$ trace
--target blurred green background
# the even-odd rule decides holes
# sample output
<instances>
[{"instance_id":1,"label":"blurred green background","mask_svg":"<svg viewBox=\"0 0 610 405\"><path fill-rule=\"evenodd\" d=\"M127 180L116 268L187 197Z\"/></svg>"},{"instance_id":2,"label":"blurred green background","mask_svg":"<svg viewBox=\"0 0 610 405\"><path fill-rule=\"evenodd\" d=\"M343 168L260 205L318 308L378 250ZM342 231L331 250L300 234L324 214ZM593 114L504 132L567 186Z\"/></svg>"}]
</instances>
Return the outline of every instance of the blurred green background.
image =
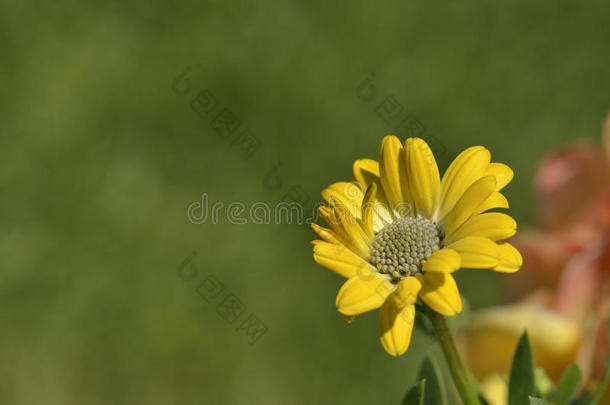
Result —
<instances>
[{"instance_id":1,"label":"blurred green background","mask_svg":"<svg viewBox=\"0 0 610 405\"><path fill-rule=\"evenodd\" d=\"M438 354L434 343L417 331L408 354L396 359L385 354L378 341L375 311L346 326L334 308L334 298L342 280L313 263L310 244L313 234L306 226L283 224L190 223L186 210L206 192L210 202L277 203L296 185L314 202L325 185L350 177L353 159L376 156L381 137L395 128L377 115L376 107L391 95L433 135L447 152L445 161L474 143L490 147L494 160L508 163L517 173L507 192L514 215L521 225L533 221L531 181L538 160L549 149L578 137L596 139L610 103L610 6L607 1L497 4L481 1L462 3L397 1L387 2L205 2L60 2L3 2L0 6L0 191L0 404L228 404L397 403L414 380L417 366L426 353ZM459 275L461 290L475 309L497 303L502 274L464 272ZM260 141L260 149L246 160L238 142L221 137L209 123L226 107L242 122L234 136L246 129ZM205 88L218 99L216 110L203 118L191 109L191 100ZM232 293L246 308L234 323L225 322L216 309ZM225 290L209 304L198 295L197 286L210 275L223 284ZM253 313L268 330L254 345L239 325ZM355 89L374 71L376 94L373 101L362 101ZM280 161L281 183L276 190L264 184L265 176ZM177 95L172 83L186 68L190 86ZM187 267L195 279L186 282L178 276L179 266L195 252Z\"/></svg>"}]
</instances>

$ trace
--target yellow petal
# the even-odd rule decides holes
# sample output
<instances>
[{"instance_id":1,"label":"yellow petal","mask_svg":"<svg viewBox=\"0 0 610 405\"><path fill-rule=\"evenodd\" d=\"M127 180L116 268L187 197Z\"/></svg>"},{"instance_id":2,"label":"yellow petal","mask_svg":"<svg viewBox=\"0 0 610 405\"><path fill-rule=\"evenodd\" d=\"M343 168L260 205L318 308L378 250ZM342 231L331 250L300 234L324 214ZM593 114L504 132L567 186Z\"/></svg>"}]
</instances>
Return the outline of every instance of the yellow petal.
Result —
<instances>
[{"instance_id":1,"label":"yellow petal","mask_svg":"<svg viewBox=\"0 0 610 405\"><path fill-rule=\"evenodd\" d=\"M418 213L426 217L431 217L435 211L437 207L440 191L440 177L437 165L433 154L426 142L419 138L408 138L405 143L404 152L404 161L406 165L407 181L409 189L409 193Z\"/></svg>"},{"instance_id":2,"label":"yellow petal","mask_svg":"<svg viewBox=\"0 0 610 405\"><path fill-rule=\"evenodd\" d=\"M445 173L441 181L440 207L436 216L437 222L442 221L469 186L481 177L489 165L490 159L490 152L482 146L475 146L467 149L455 158Z\"/></svg>"},{"instance_id":3,"label":"yellow petal","mask_svg":"<svg viewBox=\"0 0 610 405\"><path fill-rule=\"evenodd\" d=\"M359 221L353 217L347 209L337 208L333 208L331 212L333 216L332 222L338 224L341 230L343 235L345 235L343 243L347 245L351 249L362 257L369 257L371 240L362 228Z\"/></svg>"},{"instance_id":4,"label":"yellow petal","mask_svg":"<svg viewBox=\"0 0 610 405\"><path fill-rule=\"evenodd\" d=\"M350 278L360 274L371 266L359 256L343 245L334 244L321 241L314 241L314 259L317 263L338 274L346 278Z\"/></svg>"},{"instance_id":5,"label":"yellow petal","mask_svg":"<svg viewBox=\"0 0 610 405\"><path fill-rule=\"evenodd\" d=\"M415 315L415 308L413 304L407 306L398 312L389 299L384 304L380 310L378 322L380 338L381 343L386 352L393 356L398 356L404 354L407 350L410 343Z\"/></svg>"},{"instance_id":6,"label":"yellow petal","mask_svg":"<svg viewBox=\"0 0 610 405\"><path fill-rule=\"evenodd\" d=\"M362 190L366 190L370 184L374 182L379 180L379 163L371 159L359 159L354 162L353 167L353 171L355 180L360 184Z\"/></svg>"},{"instance_id":7,"label":"yellow petal","mask_svg":"<svg viewBox=\"0 0 610 405\"><path fill-rule=\"evenodd\" d=\"M444 240L444 244L449 244L460 239L471 236L477 236L487 238L496 241L506 239L514 235L516 231L516 223L513 218L503 213L492 212L488 212L473 217L468 220L454 232L447 235Z\"/></svg>"},{"instance_id":8,"label":"yellow petal","mask_svg":"<svg viewBox=\"0 0 610 405\"><path fill-rule=\"evenodd\" d=\"M362 204L362 211L361 215L363 228L367 234L372 238L374 237L374 233L380 230L389 222L393 221L393 216L389 213L387 204L377 200L378 194L377 183L371 183L366 192Z\"/></svg>"},{"instance_id":9,"label":"yellow petal","mask_svg":"<svg viewBox=\"0 0 610 405\"><path fill-rule=\"evenodd\" d=\"M360 218L360 207L364 194L357 184L349 182L338 182L331 185L321 192L323 198L329 205L337 207L343 207L347 209L354 218Z\"/></svg>"},{"instance_id":10,"label":"yellow petal","mask_svg":"<svg viewBox=\"0 0 610 405\"><path fill-rule=\"evenodd\" d=\"M407 180L404 166L400 164L403 159L401 156L402 152L402 144L396 136L388 135L382 141L380 151L380 159L379 163L380 175L380 179L385 195L387 198L391 209L395 209L402 207L405 201L404 194L407 190L406 182Z\"/></svg>"},{"instance_id":11,"label":"yellow petal","mask_svg":"<svg viewBox=\"0 0 610 405\"><path fill-rule=\"evenodd\" d=\"M332 226L333 217L332 212L333 210L328 206L319 206L318 210L321 218L330 226ZM338 224L333 224L336 225Z\"/></svg>"},{"instance_id":12,"label":"yellow petal","mask_svg":"<svg viewBox=\"0 0 610 405\"><path fill-rule=\"evenodd\" d=\"M327 242L337 244L341 243L341 237L332 230L327 228L322 227L314 223L311 224L311 225L315 233L323 240Z\"/></svg>"},{"instance_id":13,"label":"yellow petal","mask_svg":"<svg viewBox=\"0 0 610 405\"><path fill-rule=\"evenodd\" d=\"M419 295L423 302L435 311L443 315L454 315L458 313L462 310L462 304L458 289L455 281L451 274L438 272L428 272L418 276L422 284L422 288Z\"/></svg>"},{"instance_id":14,"label":"yellow petal","mask_svg":"<svg viewBox=\"0 0 610 405\"><path fill-rule=\"evenodd\" d=\"M331 243L339 243L348 246L352 243L343 230L340 220L335 217L334 209L327 206L321 206L318 208L320 217L326 222L330 229L324 228L312 223L313 230L324 240Z\"/></svg>"},{"instance_id":15,"label":"yellow petal","mask_svg":"<svg viewBox=\"0 0 610 405\"><path fill-rule=\"evenodd\" d=\"M467 237L454 242L447 247L454 250L460 254L462 261L461 268L492 268L500 263L500 254L496 243L489 239L481 237Z\"/></svg>"},{"instance_id":16,"label":"yellow petal","mask_svg":"<svg viewBox=\"0 0 610 405\"><path fill-rule=\"evenodd\" d=\"M375 198L377 186L373 182L367 189L364 196L361 209L362 227L363 229L370 238L374 238L374 230L375 202Z\"/></svg>"},{"instance_id":17,"label":"yellow petal","mask_svg":"<svg viewBox=\"0 0 610 405\"><path fill-rule=\"evenodd\" d=\"M366 191L371 184L376 184L377 188L375 197L376 205L376 213L387 222L391 222L394 218L390 210L390 205L382 187L379 170L379 165L376 161L369 159L362 159L354 162L353 168L355 180L360 186L363 191ZM374 230L378 230L376 226Z\"/></svg>"},{"instance_id":18,"label":"yellow petal","mask_svg":"<svg viewBox=\"0 0 610 405\"><path fill-rule=\"evenodd\" d=\"M414 277L407 277L400 282L396 289L386 300L379 313L379 319L378 323L381 343L384 348L390 355L395 356L404 354L409 346L415 314L414 304L421 286L420 281Z\"/></svg>"},{"instance_id":19,"label":"yellow petal","mask_svg":"<svg viewBox=\"0 0 610 405\"><path fill-rule=\"evenodd\" d=\"M402 309L404 306L416 303L418 293L421 289L422 286L420 280L414 277L406 277L401 280L393 294L389 297L391 298L398 309Z\"/></svg>"},{"instance_id":20,"label":"yellow petal","mask_svg":"<svg viewBox=\"0 0 610 405\"><path fill-rule=\"evenodd\" d=\"M463 194L452 209L448 215L445 229L448 235L454 231L473 215L478 207L487 200L489 196L493 193L496 186L496 180L494 176L485 176L474 182Z\"/></svg>"},{"instance_id":21,"label":"yellow petal","mask_svg":"<svg viewBox=\"0 0 610 405\"><path fill-rule=\"evenodd\" d=\"M487 375L491 372L506 372L514 353L515 348L523 331L527 329L530 342L533 351L536 355L536 364L546 370L552 378L559 378L561 374L575 359L579 350L587 340L587 333L577 320L568 318L551 309L542 307L534 302L527 302L489 308L473 312L470 316L464 332L465 353L473 371L479 375Z\"/></svg>"},{"instance_id":22,"label":"yellow petal","mask_svg":"<svg viewBox=\"0 0 610 405\"><path fill-rule=\"evenodd\" d=\"M455 271L459 269L461 265L461 258L459 254L454 250L445 248L437 251L432 254L424 264L422 268L424 271L445 272L451 272Z\"/></svg>"},{"instance_id":23,"label":"yellow petal","mask_svg":"<svg viewBox=\"0 0 610 405\"><path fill-rule=\"evenodd\" d=\"M336 300L336 305L340 313L347 315L357 315L380 307L388 296L395 288L386 278L375 272L371 271L351 278L345 282L339 291Z\"/></svg>"},{"instance_id":24,"label":"yellow petal","mask_svg":"<svg viewBox=\"0 0 610 405\"><path fill-rule=\"evenodd\" d=\"M491 175L495 176L496 180L497 180L496 191L498 191L505 187L512 179L514 175L512 169L508 166L502 163L492 162L488 167L483 174L484 176Z\"/></svg>"},{"instance_id":25,"label":"yellow petal","mask_svg":"<svg viewBox=\"0 0 610 405\"><path fill-rule=\"evenodd\" d=\"M492 269L499 272L507 272L509 273L518 271L521 267L523 262L522 257L520 253L515 247L508 243L499 243L497 246L499 250L500 256L500 263Z\"/></svg>"},{"instance_id":26,"label":"yellow petal","mask_svg":"<svg viewBox=\"0 0 610 405\"><path fill-rule=\"evenodd\" d=\"M341 225L341 218L335 214L336 209L329 206L319 206L318 210L320 216L332 230L336 238L340 239L341 242L345 242L346 236ZM316 230L314 227L314 231Z\"/></svg>"},{"instance_id":27,"label":"yellow petal","mask_svg":"<svg viewBox=\"0 0 610 405\"><path fill-rule=\"evenodd\" d=\"M502 208L509 208L508 202L504 195L497 191L494 191L483 203L478 206L473 215L481 213L491 209Z\"/></svg>"}]
</instances>

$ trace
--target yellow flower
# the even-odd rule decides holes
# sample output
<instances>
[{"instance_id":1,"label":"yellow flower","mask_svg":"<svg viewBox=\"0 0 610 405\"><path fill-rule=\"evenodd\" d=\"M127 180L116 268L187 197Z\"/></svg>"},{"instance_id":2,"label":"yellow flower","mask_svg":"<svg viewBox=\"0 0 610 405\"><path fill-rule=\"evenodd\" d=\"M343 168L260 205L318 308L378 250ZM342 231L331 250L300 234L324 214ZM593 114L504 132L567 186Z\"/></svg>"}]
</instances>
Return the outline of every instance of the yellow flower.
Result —
<instances>
[{"instance_id":1,"label":"yellow flower","mask_svg":"<svg viewBox=\"0 0 610 405\"><path fill-rule=\"evenodd\" d=\"M388 353L395 356L405 353L410 341L417 297L439 314L453 315L461 311L462 305L457 285L451 273L461 268L484 268L502 272L516 272L522 264L521 255L514 247L502 241L516 233L516 222L504 213L486 211L497 208L508 208L508 201L499 191L513 178L513 171L502 163L490 163L490 152L482 146L469 147L453 161L441 179L432 151L421 138L408 138L403 146L396 136L386 136L381 143L379 162L369 159L358 160L353 164L354 181L333 183L321 193L326 205L320 207L320 214L330 228L312 225L321 240L314 241L314 258L317 263L348 279L337 293L336 306L348 323L357 315L379 307L379 330L381 343Z\"/></svg>"},{"instance_id":2,"label":"yellow flower","mask_svg":"<svg viewBox=\"0 0 610 405\"><path fill-rule=\"evenodd\" d=\"M459 341L463 354L475 376L479 378L481 392L491 405L503 405L507 403L506 396L507 389L502 377L508 375L514 351L524 330L527 330L534 357L534 364L543 369L553 380L558 381L561 375L571 363L577 360L578 350L585 337L578 324L561 316L553 311L531 303L520 303L511 305L489 308L472 313Z\"/></svg>"}]
</instances>

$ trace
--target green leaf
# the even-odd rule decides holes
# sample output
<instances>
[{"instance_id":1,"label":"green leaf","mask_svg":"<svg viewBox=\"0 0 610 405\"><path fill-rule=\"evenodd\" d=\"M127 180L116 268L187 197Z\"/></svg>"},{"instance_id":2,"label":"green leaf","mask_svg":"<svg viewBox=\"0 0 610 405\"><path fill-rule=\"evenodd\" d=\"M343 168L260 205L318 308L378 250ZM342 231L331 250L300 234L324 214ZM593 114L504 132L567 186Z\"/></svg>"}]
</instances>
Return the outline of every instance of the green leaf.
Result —
<instances>
[{"instance_id":1,"label":"green leaf","mask_svg":"<svg viewBox=\"0 0 610 405\"><path fill-rule=\"evenodd\" d=\"M548 402L543 399L530 396L529 397L529 404L532 405L548 405Z\"/></svg>"},{"instance_id":2,"label":"green leaf","mask_svg":"<svg viewBox=\"0 0 610 405\"><path fill-rule=\"evenodd\" d=\"M509 383L509 405L522 405L528 403L528 397L534 394L535 387L534 382L534 371L532 351L526 330L523 334L518 344L512 360Z\"/></svg>"},{"instance_id":3,"label":"green leaf","mask_svg":"<svg viewBox=\"0 0 610 405\"><path fill-rule=\"evenodd\" d=\"M427 405L444 405L447 403L443 381L441 375L437 366L430 356L427 356L422 363L418 379L426 381L424 404Z\"/></svg>"},{"instance_id":4,"label":"green leaf","mask_svg":"<svg viewBox=\"0 0 610 405\"><path fill-rule=\"evenodd\" d=\"M575 403L577 405L589 405L593 404L593 393L588 391L585 391L581 396Z\"/></svg>"},{"instance_id":5,"label":"green leaf","mask_svg":"<svg viewBox=\"0 0 610 405\"><path fill-rule=\"evenodd\" d=\"M426 379L422 379L408 391L403 400L402 405L424 405L424 392L426 383Z\"/></svg>"},{"instance_id":6,"label":"green leaf","mask_svg":"<svg viewBox=\"0 0 610 405\"><path fill-rule=\"evenodd\" d=\"M581 372L577 364L572 364L563 374L560 380L553 396L554 405L569 405L571 401L577 393L581 379Z\"/></svg>"}]
</instances>

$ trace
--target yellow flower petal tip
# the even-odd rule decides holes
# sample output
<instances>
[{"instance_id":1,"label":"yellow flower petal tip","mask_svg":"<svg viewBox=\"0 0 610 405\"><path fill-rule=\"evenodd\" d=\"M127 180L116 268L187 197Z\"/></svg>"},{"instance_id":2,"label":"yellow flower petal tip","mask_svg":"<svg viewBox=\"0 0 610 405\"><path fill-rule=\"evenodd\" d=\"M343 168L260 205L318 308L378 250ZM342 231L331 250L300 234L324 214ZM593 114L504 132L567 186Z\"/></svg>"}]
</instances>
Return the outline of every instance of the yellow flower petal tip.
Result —
<instances>
[{"instance_id":1,"label":"yellow flower petal tip","mask_svg":"<svg viewBox=\"0 0 610 405\"><path fill-rule=\"evenodd\" d=\"M522 257L520 253L515 247L508 243L504 242L497 245L499 252L500 257L500 261L497 265L493 267L493 270L501 272L512 273L518 271L521 267L523 263Z\"/></svg>"},{"instance_id":2,"label":"yellow flower petal tip","mask_svg":"<svg viewBox=\"0 0 610 405\"><path fill-rule=\"evenodd\" d=\"M507 165L491 161L491 152L482 146L471 147L459 154L441 177L432 150L422 138L408 138L403 144L394 134L382 138L378 162L371 159L357 159L353 165L353 182L334 182L322 192L325 203L318 211L328 226L311 225L319 239L313 242L313 254L315 262L347 279L336 296L336 307L348 324L359 314L379 308L379 333L382 346L392 357L406 353L410 341L415 313L414 305L418 298L435 311L444 315L455 315L463 309L458 288L452 273L462 268L490 270L509 273L518 270L522 264L521 254L504 240L516 233L516 222L506 214L488 210L508 207L508 201L500 191L512 180L514 173Z\"/></svg>"},{"instance_id":3,"label":"yellow flower petal tip","mask_svg":"<svg viewBox=\"0 0 610 405\"><path fill-rule=\"evenodd\" d=\"M406 307L399 311L390 303L383 305L379 313L379 331L381 344L387 353L393 356L398 356L404 354L407 350L409 345L414 322L415 310L413 305Z\"/></svg>"}]
</instances>

